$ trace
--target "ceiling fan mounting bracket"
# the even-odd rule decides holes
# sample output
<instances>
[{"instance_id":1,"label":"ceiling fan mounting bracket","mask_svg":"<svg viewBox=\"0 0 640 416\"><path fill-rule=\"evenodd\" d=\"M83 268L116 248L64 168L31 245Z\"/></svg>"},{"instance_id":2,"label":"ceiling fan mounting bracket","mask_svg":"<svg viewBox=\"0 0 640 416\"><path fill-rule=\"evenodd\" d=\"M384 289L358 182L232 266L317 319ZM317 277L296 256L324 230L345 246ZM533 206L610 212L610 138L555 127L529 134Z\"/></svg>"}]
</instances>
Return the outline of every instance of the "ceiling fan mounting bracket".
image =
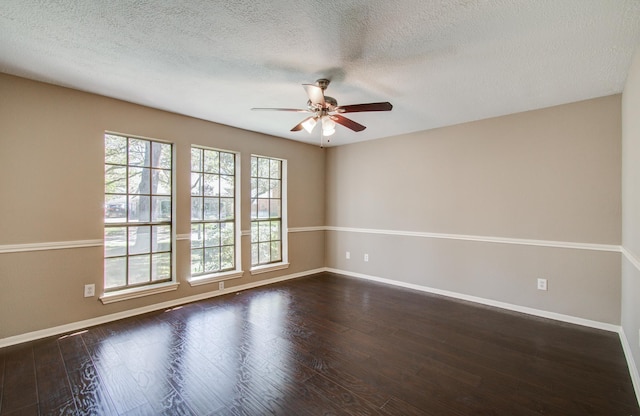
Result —
<instances>
[{"instance_id":1,"label":"ceiling fan mounting bracket","mask_svg":"<svg viewBox=\"0 0 640 416\"><path fill-rule=\"evenodd\" d=\"M315 85L320 88L324 91L329 85L330 84L330 80L322 78L317 80L316 79Z\"/></svg>"}]
</instances>

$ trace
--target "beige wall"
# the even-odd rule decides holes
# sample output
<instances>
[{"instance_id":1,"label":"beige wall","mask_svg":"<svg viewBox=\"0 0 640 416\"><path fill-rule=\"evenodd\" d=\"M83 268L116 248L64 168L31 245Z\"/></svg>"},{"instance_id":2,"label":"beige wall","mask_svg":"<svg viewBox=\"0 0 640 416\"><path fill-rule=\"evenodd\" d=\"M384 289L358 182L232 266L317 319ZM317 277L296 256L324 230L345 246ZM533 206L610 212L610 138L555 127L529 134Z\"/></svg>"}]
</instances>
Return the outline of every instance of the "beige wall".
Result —
<instances>
[{"instance_id":1,"label":"beige wall","mask_svg":"<svg viewBox=\"0 0 640 416\"><path fill-rule=\"evenodd\" d=\"M327 225L337 229L327 233L327 267L499 301L611 324L620 324L620 255L615 248L620 244L621 216L620 171L621 167L620 96L616 95L582 102L330 149L327 156ZM557 242L584 243L606 248L600 250L552 247ZM545 292L536 290L536 278L548 278L549 290ZM501 239L502 243L457 240L465 236L473 236L480 240ZM524 240L546 240L541 246L512 243ZM366 233L370 230L385 230L386 234ZM363 253L369 253L370 262L363 262ZM345 258L345 251L353 253L350 261Z\"/></svg>"},{"instance_id":2,"label":"beige wall","mask_svg":"<svg viewBox=\"0 0 640 416\"><path fill-rule=\"evenodd\" d=\"M103 133L107 130L171 141L176 145L177 234L189 233L189 145L196 144L242 152L242 187L247 190L249 159L251 153L284 158L289 161L289 227L331 226L336 230L290 233L290 269L226 282L228 286L326 267L475 296L612 324L621 324L621 277L639 272L620 260L620 254L611 248L621 243L621 101L619 95L439 129L324 150L310 146L15 77L0 74L0 196L0 246L102 239ZM214 286L190 287L185 279L189 271L188 240L176 242L179 291L106 305L82 297L82 286L91 282L102 288L102 247L0 254L0 339L47 328L214 291ZM625 244L640 255L640 233L625 234ZM622 321L638 315L632 301L622 300ZM248 195L242 193L242 230L248 230ZM640 100L631 76L623 100ZM248 270L249 239L242 236L243 270ZM554 247L552 242L587 243L589 249ZM536 291L536 278L549 278L549 292ZM636 217L624 219L633 228L640 220L637 209L631 207ZM370 229L388 231L397 235L371 234ZM627 279L623 287L631 287L638 280ZM640 194L626 188L640 204ZM367 264L361 259L364 252L371 256ZM481 241L458 240L469 235ZM531 240L543 240L540 245L530 245ZM483 242L496 236L501 242ZM345 260L345 251L351 251L351 260ZM638 175L627 166L627 175Z\"/></svg>"},{"instance_id":3,"label":"beige wall","mask_svg":"<svg viewBox=\"0 0 640 416\"><path fill-rule=\"evenodd\" d=\"M622 326L629 343L636 364L640 365L639 331L640 327L640 117L638 113L640 106L640 50L637 50L629 72L622 98L622 208L622 245L625 250L625 255L622 260Z\"/></svg>"},{"instance_id":4,"label":"beige wall","mask_svg":"<svg viewBox=\"0 0 640 416\"><path fill-rule=\"evenodd\" d=\"M189 169L190 145L195 144L241 152L241 185L244 190L249 188L249 157L254 154L288 159L289 227L311 227L324 225L324 184L325 152L317 147L237 129L81 92L0 74L0 246L55 242L67 242L102 239L104 160L103 135L106 130L170 141L176 146L176 234L189 234ZM103 306L96 298L83 298L83 284L94 283L100 293L102 286L102 247L97 247L0 254L0 339L29 332L213 291L218 284L192 287L185 280L189 272L189 241L179 240L176 249L176 263L179 286L177 291ZM324 232L292 232L289 237L291 267L286 270L253 276L249 274L249 238L242 236L244 278L227 281L227 287L323 267ZM249 196L243 191L241 201L241 230L249 230Z\"/></svg>"}]
</instances>

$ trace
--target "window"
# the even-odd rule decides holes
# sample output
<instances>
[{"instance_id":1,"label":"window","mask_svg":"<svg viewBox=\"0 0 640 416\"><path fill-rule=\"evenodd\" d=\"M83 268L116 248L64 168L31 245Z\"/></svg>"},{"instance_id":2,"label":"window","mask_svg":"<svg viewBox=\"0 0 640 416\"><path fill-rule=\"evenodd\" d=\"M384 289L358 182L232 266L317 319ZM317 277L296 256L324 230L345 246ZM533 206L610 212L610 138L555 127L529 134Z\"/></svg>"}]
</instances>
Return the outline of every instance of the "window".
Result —
<instances>
[{"instance_id":1,"label":"window","mask_svg":"<svg viewBox=\"0 0 640 416\"><path fill-rule=\"evenodd\" d=\"M258 156L251 156L251 264L253 268L260 266L286 262L286 189L286 161L282 160Z\"/></svg>"},{"instance_id":2,"label":"window","mask_svg":"<svg viewBox=\"0 0 640 416\"><path fill-rule=\"evenodd\" d=\"M211 149L191 147L191 269L192 283L208 277L237 277L224 272L238 271L237 263L240 257L239 250L239 228L236 221L238 217L236 199L237 166L235 153Z\"/></svg>"},{"instance_id":3,"label":"window","mask_svg":"<svg viewBox=\"0 0 640 416\"><path fill-rule=\"evenodd\" d=\"M104 222L104 282L105 292L139 287L172 280L172 144L106 133L105 138L105 189Z\"/></svg>"}]
</instances>

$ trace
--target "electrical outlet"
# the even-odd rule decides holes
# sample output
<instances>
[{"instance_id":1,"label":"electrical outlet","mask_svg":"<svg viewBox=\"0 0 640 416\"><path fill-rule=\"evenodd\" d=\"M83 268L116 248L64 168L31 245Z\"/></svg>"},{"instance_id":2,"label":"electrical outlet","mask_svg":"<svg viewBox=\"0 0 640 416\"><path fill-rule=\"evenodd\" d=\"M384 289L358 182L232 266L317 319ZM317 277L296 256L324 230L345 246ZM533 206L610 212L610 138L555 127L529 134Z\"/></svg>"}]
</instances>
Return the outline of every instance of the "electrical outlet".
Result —
<instances>
[{"instance_id":1,"label":"electrical outlet","mask_svg":"<svg viewBox=\"0 0 640 416\"><path fill-rule=\"evenodd\" d=\"M365 253L364 256L364 261L367 262L369 261L369 255Z\"/></svg>"},{"instance_id":2,"label":"electrical outlet","mask_svg":"<svg viewBox=\"0 0 640 416\"><path fill-rule=\"evenodd\" d=\"M348 251L346 251L345 257L346 259L350 259L350 252Z\"/></svg>"},{"instance_id":3,"label":"electrical outlet","mask_svg":"<svg viewBox=\"0 0 640 416\"><path fill-rule=\"evenodd\" d=\"M224 290L224 281L220 281L222 282L219 282L219 290Z\"/></svg>"},{"instance_id":4,"label":"electrical outlet","mask_svg":"<svg viewBox=\"0 0 640 416\"><path fill-rule=\"evenodd\" d=\"M537 281L537 289L540 290L547 291L547 279L545 279L539 278Z\"/></svg>"},{"instance_id":5,"label":"electrical outlet","mask_svg":"<svg viewBox=\"0 0 640 416\"><path fill-rule=\"evenodd\" d=\"M91 297L95 296L95 284L88 284L84 286L84 297Z\"/></svg>"}]
</instances>

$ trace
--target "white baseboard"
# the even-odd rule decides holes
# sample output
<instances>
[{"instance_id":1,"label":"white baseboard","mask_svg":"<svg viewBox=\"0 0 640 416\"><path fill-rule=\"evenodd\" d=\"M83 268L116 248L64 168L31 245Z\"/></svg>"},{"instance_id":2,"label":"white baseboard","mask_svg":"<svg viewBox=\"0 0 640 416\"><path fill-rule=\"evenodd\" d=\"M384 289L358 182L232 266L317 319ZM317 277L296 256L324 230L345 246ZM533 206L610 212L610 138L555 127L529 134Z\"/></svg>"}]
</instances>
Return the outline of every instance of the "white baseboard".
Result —
<instances>
[{"instance_id":1,"label":"white baseboard","mask_svg":"<svg viewBox=\"0 0 640 416\"><path fill-rule=\"evenodd\" d=\"M254 282L238 286L233 286L226 289L213 291L129 310L54 327L0 339L0 348L26 342L70 332L101 324L150 312L210 298L305 276L325 271L416 290L468 301L564 322L620 333L620 326L552 312L502 302L454 292L359 273L324 267L307 271Z\"/></svg>"},{"instance_id":2,"label":"white baseboard","mask_svg":"<svg viewBox=\"0 0 640 416\"><path fill-rule=\"evenodd\" d=\"M181 298L169 301L98 317L40 330L0 339L0 348L49 337L77 331L90 327L159 310L166 309L189 303L207 299L231 293L234 293L266 285L297 278L326 271L325 267L306 271L254 282L242 285L229 287L223 290L218 290Z\"/></svg>"},{"instance_id":3,"label":"white baseboard","mask_svg":"<svg viewBox=\"0 0 640 416\"><path fill-rule=\"evenodd\" d=\"M621 326L619 333L620 338L623 349L629 370L637 401L640 406L640 375L637 368L628 339L625 333L623 328Z\"/></svg>"},{"instance_id":4,"label":"white baseboard","mask_svg":"<svg viewBox=\"0 0 640 416\"><path fill-rule=\"evenodd\" d=\"M627 362L637 400L640 405L640 375L637 369L626 334L621 326L526 307L429 287L387 279L355 272L324 267L320 268L259 281L242 285L177 299L165 302L76 322L5 338L0 339L0 348L85 329L94 326L151 312L211 298L310 275L322 272L329 272L378 282L400 287L436 294L531 315L618 333Z\"/></svg>"},{"instance_id":5,"label":"white baseboard","mask_svg":"<svg viewBox=\"0 0 640 416\"><path fill-rule=\"evenodd\" d=\"M495 307L508 310L560 321L584 326L618 333L620 338L635 394L637 402L640 406L640 375L634 359L630 345L622 326L615 325L557 313L535 309L468 295L392 280L369 275L330 268L325 268L325 271L334 273L378 282L411 289L427 292Z\"/></svg>"},{"instance_id":6,"label":"white baseboard","mask_svg":"<svg viewBox=\"0 0 640 416\"><path fill-rule=\"evenodd\" d=\"M530 308L497 301L424 286L407 283L354 272L330 268L324 268L328 272L345 275L411 289L445 296L477 303L526 314L584 326L618 333L620 338L635 394L637 402L640 406L640 375L634 359L631 348L623 328L620 326L557 313Z\"/></svg>"},{"instance_id":7,"label":"white baseboard","mask_svg":"<svg viewBox=\"0 0 640 416\"><path fill-rule=\"evenodd\" d=\"M503 302L459 293L435 288L403 282L369 275L331 268L324 268L329 272L378 282L411 289L440 295L508 310L569 323L619 333L621 327L617 325L556 313Z\"/></svg>"}]
</instances>

